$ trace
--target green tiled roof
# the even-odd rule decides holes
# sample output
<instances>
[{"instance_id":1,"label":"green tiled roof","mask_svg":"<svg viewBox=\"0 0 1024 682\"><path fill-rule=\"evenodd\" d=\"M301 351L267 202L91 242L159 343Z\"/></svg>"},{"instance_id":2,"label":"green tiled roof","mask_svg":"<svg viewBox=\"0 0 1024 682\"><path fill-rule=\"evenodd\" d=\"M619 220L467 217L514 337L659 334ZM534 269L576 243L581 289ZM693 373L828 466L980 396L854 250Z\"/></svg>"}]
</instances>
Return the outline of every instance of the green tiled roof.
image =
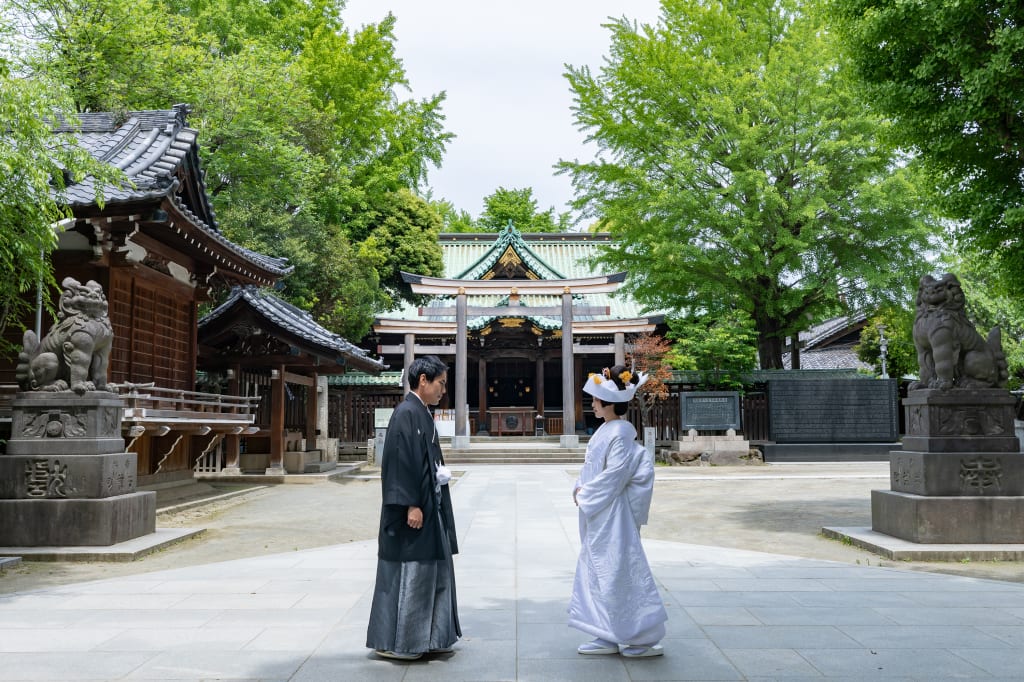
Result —
<instances>
[{"instance_id":1,"label":"green tiled roof","mask_svg":"<svg viewBox=\"0 0 1024 682\"><path fill-rule=\"evenodd\" d=\"M382 372L377 376L362 372L354 371L350 371L344 374L328 376L328 386L348 386L400 387L402 384L402 371L388 371Z\"/></svg>"},{"instance_id":2,"label":"green tiled roof","mask_svg":"<svg viewBox=\"0 0 1024 682\"><path fill-rule=\"evenodd\" d=\"M490 271L506 251L511 248L527 268L542 280L584 278L607 273L596 270L588 263L611 238L606 234L572 233L520 233L511 224L498 234L442 234L440 240L444 265L443 277L455 279L480 279ZM660 312L644 310L628 296L617 294L592 294L575 298L578 304L609 307L609 316L575 316L578 321L618 319L632 319ZM415 320L419 319L454 320L454 313L420 317L417 306L408 305L401 309L382 316L391 319ZM561 306L561 296L523 294L520 299L523 306ZM471 295L469 304L473 306L498 306L507 304L507 296L489 295ZM532 321L541 329L561 329L561 320L557 317L531 317ZM488 316L467 319L467 328L474 331L484 328L497 318ZM429 306L453 308L454 303L450 297L437 297ZM497 317L525 317L511 309L509 315Z\"/></svg>"}]
</instances>

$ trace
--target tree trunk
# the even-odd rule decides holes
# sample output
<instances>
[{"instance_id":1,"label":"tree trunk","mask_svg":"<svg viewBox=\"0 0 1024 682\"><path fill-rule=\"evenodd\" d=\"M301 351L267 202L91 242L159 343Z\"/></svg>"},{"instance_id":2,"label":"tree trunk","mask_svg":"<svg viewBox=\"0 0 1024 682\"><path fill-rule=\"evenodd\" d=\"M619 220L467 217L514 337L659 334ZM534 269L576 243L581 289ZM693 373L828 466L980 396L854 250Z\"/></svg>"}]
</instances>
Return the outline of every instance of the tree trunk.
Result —
<instances>
[{"instance_id":1,"label":"tree trunk","mask_svg":"<svg viewBox=\"0 0 1024 682\"><path fill-rule=\"evenodd\" d=\"M762 370L782 370L782 340L774 330L766 331L761 329L759 324L758 335L758 359L760 362Z\"/></svg>"}]
</instances>

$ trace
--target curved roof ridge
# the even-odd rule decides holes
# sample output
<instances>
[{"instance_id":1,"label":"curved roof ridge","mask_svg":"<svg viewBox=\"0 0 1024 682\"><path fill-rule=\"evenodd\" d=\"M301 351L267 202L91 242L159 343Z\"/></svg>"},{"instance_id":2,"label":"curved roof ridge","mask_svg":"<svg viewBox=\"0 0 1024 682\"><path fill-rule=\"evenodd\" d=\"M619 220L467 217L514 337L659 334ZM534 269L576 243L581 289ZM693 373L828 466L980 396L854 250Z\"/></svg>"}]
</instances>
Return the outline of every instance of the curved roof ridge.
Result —
<instances>
[{"instance_id":1,"label":"curved roof ridge","mask_svg":"<svg viewBox=\"0 0 1024 682\"><path fill-rule=\"evenodd\" d=\"M379 371L385 367L383 361L372 357L368 351L357 346L346 339L322 326L307 312L269 292L254 285L233 287L229 299L199 321L200 330L222 316L242 300L255 312L270 322L300 339L327 352L336 354L346 359L347 363L353 361L364 368Z\"/></svg>"},{"instance_id":2,"label":"curved roof ridge","mask_svg":"<svg viewBox=\"0 0 1024 682\"><path fill-rule=\"evenodd\" d=\"M522 233L516 229L510 220L488 251L463 272L456 275L452 279L479 279L494 266L510 247L528 268L541 279L548 280L567 279L564 275L549 265L533 251L523 238Z\"/></svg>"}]
</instances>

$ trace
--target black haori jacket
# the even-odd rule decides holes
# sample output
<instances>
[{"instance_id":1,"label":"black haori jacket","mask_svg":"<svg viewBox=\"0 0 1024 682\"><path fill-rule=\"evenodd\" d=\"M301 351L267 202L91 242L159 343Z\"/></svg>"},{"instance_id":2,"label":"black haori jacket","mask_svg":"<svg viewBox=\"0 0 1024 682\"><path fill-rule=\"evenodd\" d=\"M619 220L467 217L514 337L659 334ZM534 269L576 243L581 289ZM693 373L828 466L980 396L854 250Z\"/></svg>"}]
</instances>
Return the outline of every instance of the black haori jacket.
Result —
<instances>
[{"instance_id":1,"label":"black haori jacket","mask_svg":"<svg viewBox=\"0 0 1024 682\"><path fill-rule=\"evenodd\" d=\"M452 555L458 551L450 493L448 484L441 486L440 494L435 492L435 468L444 461L431 412L417 396L410 393L395 409L389 423L380 463L383 495L378 544L378 558L391 561L418 561L441 560L447 558L443 548L442 529L438 517L438 503L445 521ZM423 513L423 525L421 529L412 529L407 524L407 511L410 506L420 507Z\"/></svg>"}]
</instances>

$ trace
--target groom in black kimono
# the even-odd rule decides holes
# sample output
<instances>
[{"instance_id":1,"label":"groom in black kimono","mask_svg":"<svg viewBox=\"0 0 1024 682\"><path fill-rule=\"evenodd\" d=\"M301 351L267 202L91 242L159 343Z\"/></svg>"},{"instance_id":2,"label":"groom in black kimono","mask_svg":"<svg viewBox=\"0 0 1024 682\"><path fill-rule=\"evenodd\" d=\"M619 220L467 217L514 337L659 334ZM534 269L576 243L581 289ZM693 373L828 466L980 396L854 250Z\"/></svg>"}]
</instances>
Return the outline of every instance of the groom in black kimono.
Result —
<instances>
[{"instance_id":1,"label":"groom in black kimono","mask_svg":"<svg viewBox=\"0 0 1024 682\"><path fill-rule=\"evenodd\" d=\"M416 660L426 653L450 653L461 632L458 621L452 556L458 551L448 480L451 476L443 464L442 453L430 406L438 404L446 391L447 367L437 356L424 356L413 361L408 370L411 391L395 409L390 420L380 461L383 497L378 542L378 568L367 634L367 644L378 656L400 660Z\"/></svg>"}]
</instances>

